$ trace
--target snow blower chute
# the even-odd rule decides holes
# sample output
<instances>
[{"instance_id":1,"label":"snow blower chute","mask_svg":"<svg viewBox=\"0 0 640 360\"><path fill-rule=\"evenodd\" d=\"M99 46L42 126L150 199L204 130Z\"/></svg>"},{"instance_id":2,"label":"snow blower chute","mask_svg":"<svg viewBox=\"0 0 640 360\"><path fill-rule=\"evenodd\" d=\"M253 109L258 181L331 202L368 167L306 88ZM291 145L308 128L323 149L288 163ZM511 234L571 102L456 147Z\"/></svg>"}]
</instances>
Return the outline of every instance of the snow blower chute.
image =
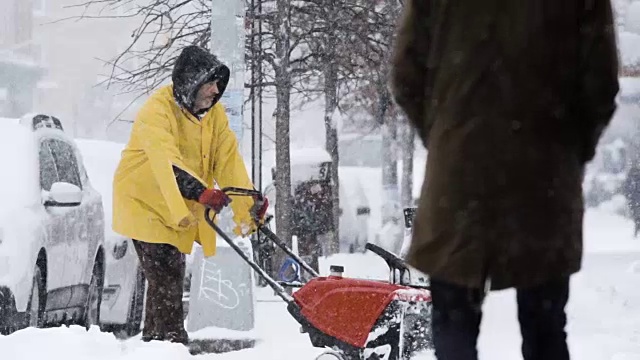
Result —
<instances>
[{"instance_id":1,"label":"snow blower chute","mask_svg":"<svg viewBox=\"0 0 640 360\"><path fill-rule=\"evenodd\" d=\"M313 277L306 283L276 281L244 252L215 222L215 212L211 209L206 209L205 220L287 304L288 311L301 326L301 332L307 333L313 346L328 349L315 359L320 360L408 360L415 353L432 347L431 332L431 298L427 286L411 284L411 271L402 259L378 246L368 243L365 248L383 258L391 271L389 281L348 278L342 276L345 268L336 265L330 266L330 276L321 276L289 248L268 226L269 219L257 229L265 237L265 241L271 241L298 263L300 267ZM259 191L239 188L223 188L229 196L246 196L263 197ZM298 288L291 296L284 287L294 287Z\"/></svg>"}]
</instances>

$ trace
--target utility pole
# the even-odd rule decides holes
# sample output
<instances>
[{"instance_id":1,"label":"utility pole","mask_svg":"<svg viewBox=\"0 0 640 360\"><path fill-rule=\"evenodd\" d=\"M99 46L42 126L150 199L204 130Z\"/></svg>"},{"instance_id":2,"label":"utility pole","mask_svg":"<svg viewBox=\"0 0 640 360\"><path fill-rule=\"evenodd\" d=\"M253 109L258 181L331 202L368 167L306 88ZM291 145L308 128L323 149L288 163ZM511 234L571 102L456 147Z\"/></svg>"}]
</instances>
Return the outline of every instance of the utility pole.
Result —
<instances>
[{"instance_id":1,"label":"utility pole","mask_svg":"<svg viewBox=\"0 0 640 360\"><path fill-rule=\"evenodd\" d=\"M201 247L197 247L194 254L187 325L187 331L196 331L209 327L215 327L248 332L254 328L256 302L253 273L239 256L229 247L218 245L216 255L205 259ZM229 120L229 127L235 132L240 147L242 143L245 58L244 54L245 32L245 7L244 0L211 0L211 36L210 51L230 68L230 78L221 100ZM210 297L202 294L223 283L227 282L232 294L243 294L235 298L225 297L227 303L219 296ZM249 254L253 251L251 242L245 239L237 239L236 244L242 248L244 252ZM231 220L227 216L230 212L220 214L220 221ZM212 272L215 276L212 281Z\"/></svg>"},{"instance_id":2,"label":"utility pole","mask_svg":"<svg viewBox=\"0 0 640 360\"><path fill-rule=\"evenodd\" d=\"M256 85L262 83L262 37L255 35L262 33L262 21L259 15L262 11L262 0L250 0L250 24L246 22L246 13L245 0L212 0L211 35L211 50L224 63L230 68L231 74L229 83L221 100L226 107L226 111L229 118L230 126L236 133L239 143L243 143L243 111L246 62L245 55L245 31L250 30L251 59L250 70L253 95L251 101L251 151L240 151L245 155L250 152L252 165L251 174L252 182L257 190L262 191L262 97L262 87ZM270 271L270 255L261 250L259 233L252 235L252 244L256 260Z\"/></svg>"},{"instance_id":3,"label":"utility pole","mask_svg":"<svg viewBox=\"0 0 640 360\"><path fill-rule=\"evenodd\" d=\"M250 26L251 32L251 42L250 46L252 59L251 64L251 84L252 88L251 109L251 122L252 136L251 140L252 146L252 181L257 189L262 190L262 93L262 87L260 84L262 81L262 61L261 57L262 51L262 36L256 36L262 33L262 17L255 15L260 15L262 11L262 0L251 0L251 22Z\"/></svg>"},{"instance_id":4,"label":"utility pole","mask_svg":"<svg viewBox=\"0 0 640 360\"><path fill-rule=\"evenodd\" d=\"M243 135L243 108L244 88L245 58L244 54L245 48L245 9L244 0L212 0L211 23L211 52L230 68L230 81L220 101L225 105L230 127L236 134L241 147Z\"/></svg>"},{"instance_id":5,"label":"utility pole","mask_svg":"<svg viewBox=\"0 0 640 360\"><path fill-rule=\"evenodd\" d=\"M221 100L225 104L231 128L236 133L239 143L242 144L243 134L243 109L245 70L245 52L246 10L244 0L212 0L211 33L211 52L230 68L231 74L229 83ZM251 149L252 169L251 173L252 181L256 189L262 190L262 87L253 87L254 94L251 104ZM255 42L257 42L258 53L253 55L260 56L262 45L261 36L256 39L255 32L262 32L262 19L256 20L256 10L259 14L262 9L262 0L251 0L251 52L255 51ZM251 77L253 85L262 81L262 67L261 60L254 57L251 66Z\"/></svg>"}]
</instances>

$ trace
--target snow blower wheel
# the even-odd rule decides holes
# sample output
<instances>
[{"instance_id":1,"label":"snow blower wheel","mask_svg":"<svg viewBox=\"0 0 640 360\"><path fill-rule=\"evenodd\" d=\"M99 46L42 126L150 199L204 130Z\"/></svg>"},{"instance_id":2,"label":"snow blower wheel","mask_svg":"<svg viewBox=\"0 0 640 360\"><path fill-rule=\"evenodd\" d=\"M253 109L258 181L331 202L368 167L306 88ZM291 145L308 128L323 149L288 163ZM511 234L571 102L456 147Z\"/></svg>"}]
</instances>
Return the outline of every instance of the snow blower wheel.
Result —
<instances>
[{"instance_id":1,"label":"snow blower wheel","mask_svg":"<svg viewBox=\"0 0 640 360\"><path fill-rule=\"evenodd\" d=\"M315 360L350 360L345 357L341 352L333 351L326 351L315 358Z\"/></svg>"},{"instance_id":2,"label":"snow blower wheel","mask_svg":"<svg viewBox=\"0 0 640 360\"><path fill-rule=\"evenodd\" d=\"M427 286L412 284L410 271L404 260L380 247L369 243L365 247L385 260L390 270L389 282L374 280L342 277L343 266L332 266L330 276L321 276L312 267L296 254L274 233L267 227L271 216L262 222L255 218L260 234L284 251L291 259L299 264L299 268L311 275L311 279L303 283L299 281L289 282L275 280L243 251L215 222L216 213L210 208L206 208L205 220L254 271L262 278L287 305L288 312L301 326L301 332L308 334L311 343L314 347L328 349L315 360L408 360L418 352L432 348L431 323L431 296ZM260 200L263 196L259 191L239 188L222 188L228 196L250 196ZM285 288L297 287L297 291L291 294Z\"/></svg>"}]
</instances>

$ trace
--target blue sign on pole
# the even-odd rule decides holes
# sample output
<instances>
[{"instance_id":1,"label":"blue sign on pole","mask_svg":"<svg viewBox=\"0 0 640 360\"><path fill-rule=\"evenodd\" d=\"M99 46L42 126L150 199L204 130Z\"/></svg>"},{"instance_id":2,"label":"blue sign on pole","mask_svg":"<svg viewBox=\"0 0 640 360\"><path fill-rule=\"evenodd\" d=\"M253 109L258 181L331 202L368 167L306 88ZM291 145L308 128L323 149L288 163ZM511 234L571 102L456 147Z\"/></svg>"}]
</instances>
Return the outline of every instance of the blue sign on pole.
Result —
<instances>
[{"instance_id":1,"label":"blue sign on pole","mask_svg":"<svg viewBox=\"0 0 640 360\"><path fill-rule=\"evenodd\" d=\"M224 106L229 120L229 126L235 133L238 139L238 142L241 143L243 134L243 114L242 110L243 102L243 89L227 89L221 98L221 102Z\"/></svg>"}]
</instances>

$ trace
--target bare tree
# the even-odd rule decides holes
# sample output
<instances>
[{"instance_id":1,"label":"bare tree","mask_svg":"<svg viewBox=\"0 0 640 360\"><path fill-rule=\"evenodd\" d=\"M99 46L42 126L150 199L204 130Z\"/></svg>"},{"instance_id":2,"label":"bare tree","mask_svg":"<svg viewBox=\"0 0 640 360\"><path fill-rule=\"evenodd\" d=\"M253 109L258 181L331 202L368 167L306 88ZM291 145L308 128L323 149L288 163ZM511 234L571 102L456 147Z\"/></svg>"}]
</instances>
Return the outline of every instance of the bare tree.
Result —
<instances>
[{"instance_id":1,"label":"bare tree","mask_svg":"<svg viewBox=\"0 0 640 360\"><path fill-rule=\"evenodd\" d=\"M398 127L401 117L397 108L394 104L388 86L390 66L389 58L395 34L395 26L403 4L397 0L377 0L365 2L367 18L367 28L356 35L357 41L352 44L352 48L362 66L356 70L356 75L348 86L352 90L345 100L349 107L357 111L367 111L373 119L373 124L381 129L383 142L382 147L382 184L385 195L383 214L383 222L400 220L398 185L397 157Z\"/></svg>"},{"instance_id":2,"label":"bare tree","mask_svg":"<svg viewBox=\"0 0 640 360\"><path fill-rule=\"evenodd\" d=\"M121 17L134 17L140 19L139 25L132 33L129 45L112 59L103 60L112 67L106 83L119 85L126 91L143 97L169 79L174 63L182 48L188 45L197 45L209 50L211 35L211 0L88 0L75 6L84 8L84 13L78 18L102 18L101 12L106 9L129 8ZM303 47L304 27L292 25L292 20L301 18L295 16L304 5L304 1L278 0L262 0L253 4L259 11L247 1L247 24L260 19L263 26L260 32L247 35L245 44L247 61L260 63L264 70L257 81L245 85L254 97L255 90L275 89L276 103L275 120L276 134L275 138L276 158L276 216L278 234L289 243L291 238L291 192L289 142L290 101L292 92L304 92L309 80L307 66L312 55Z\"/></svg>"},{"instance_id":3,"label":"bare tree","mask_svg":"<svg viewBox=\"0 0 640 360\"><path fill-rule=\"evenodd\" d=\"M277 170L275 178L276 186L276 209L277 229L279 234L287 243L291 244L292 228L291 220L292 216L291 170L290 157L290 102L292 81L291 76L291 47L290 0L276 0L276 10L275 21L273 25L276 52L271 64L275 73L276 91L276 166Z\"/></svg>"},{"instance_id":4,"label":"bare tree","mask_svg":"<svg viewBox=\"0 0 640 360\"><path fill-rule=\"evenodd\" d=\"M247 25L260 20L260 29L245 36L246 61L261 68L259 77L244 85L251 90L248 102L258 94L274 88L276 101L275 121L276 177L276 217L278 234L289 243L291 238L291 206L290 129L291 94L303 95L308 100L321 96L325 97L326 148L331 155L334 168L332 181L334 189L334 250L337 250L339 212L338 141L334 115L342 105L353 108L372 109L376 123L382 126L392 105L387 87L388 58L399 5L396 0L245 0ZM100 13L102 9L128 8L121 17L134 17L140 20L139 26L132 32L129 46L112 59L105 60L112 69L105 84L120 86L124 91L143 96L169 79L173 65L183 46L196 44L209 50L211 35L211 12L212 0L87 0L75 6L84 8L83 18L103 17ZM393 161L393 154L388 154L387 159ZM397 177L389 181L397 184ZM385 174L395 166L391 164Z\"/></svg>"},{"instance_id":5,"label":"bare tree","mask_svg":"<svg viewBox=\"0 0 640 360\"><path fill-rule=\"evenodd\" d=\"M395 25L394 21L388 21L394 15L384 11L388 10L378 2L369 0L307 0L303 12L312 15L310 20L302 23L310 24L307 32L312 35L303 39L311 50L314 62L310 68L316 70L319 74L318 88L324 98L325 147L331 156L334 171L332 176L334 224L333 250L337 252L339 241L339 211L340 207L338 170L339 166L338 133L335 114L347 108L362 110L370 105L371 95L368 91L374 83L379 86L378 98L386 96L386 64L391 38ZM376 120L381 124L386 110L382 111ZM388 108L388 97L381 100Z\"/></svg>"},{"instance_id":6,"label":"bare tree","mask_svg":"<svg viewBox=\"0 0 640 360\"><path fill-rule=\"evenodd\" d=\"M107 18L140 18L140 25L131 33L129 45L112 59L101 59L112 68L104 83L122 85L124 91L144 95L156 88L168 79L176 59L181 49L188 45L197 45L208 49L210 40L210 1L206 0L90 0L71 6L84 8L82 15L60 20ZM123 15L102 15L107 9L109 14L118 8L123 9Z\"/></svg>"}]
</instances>

